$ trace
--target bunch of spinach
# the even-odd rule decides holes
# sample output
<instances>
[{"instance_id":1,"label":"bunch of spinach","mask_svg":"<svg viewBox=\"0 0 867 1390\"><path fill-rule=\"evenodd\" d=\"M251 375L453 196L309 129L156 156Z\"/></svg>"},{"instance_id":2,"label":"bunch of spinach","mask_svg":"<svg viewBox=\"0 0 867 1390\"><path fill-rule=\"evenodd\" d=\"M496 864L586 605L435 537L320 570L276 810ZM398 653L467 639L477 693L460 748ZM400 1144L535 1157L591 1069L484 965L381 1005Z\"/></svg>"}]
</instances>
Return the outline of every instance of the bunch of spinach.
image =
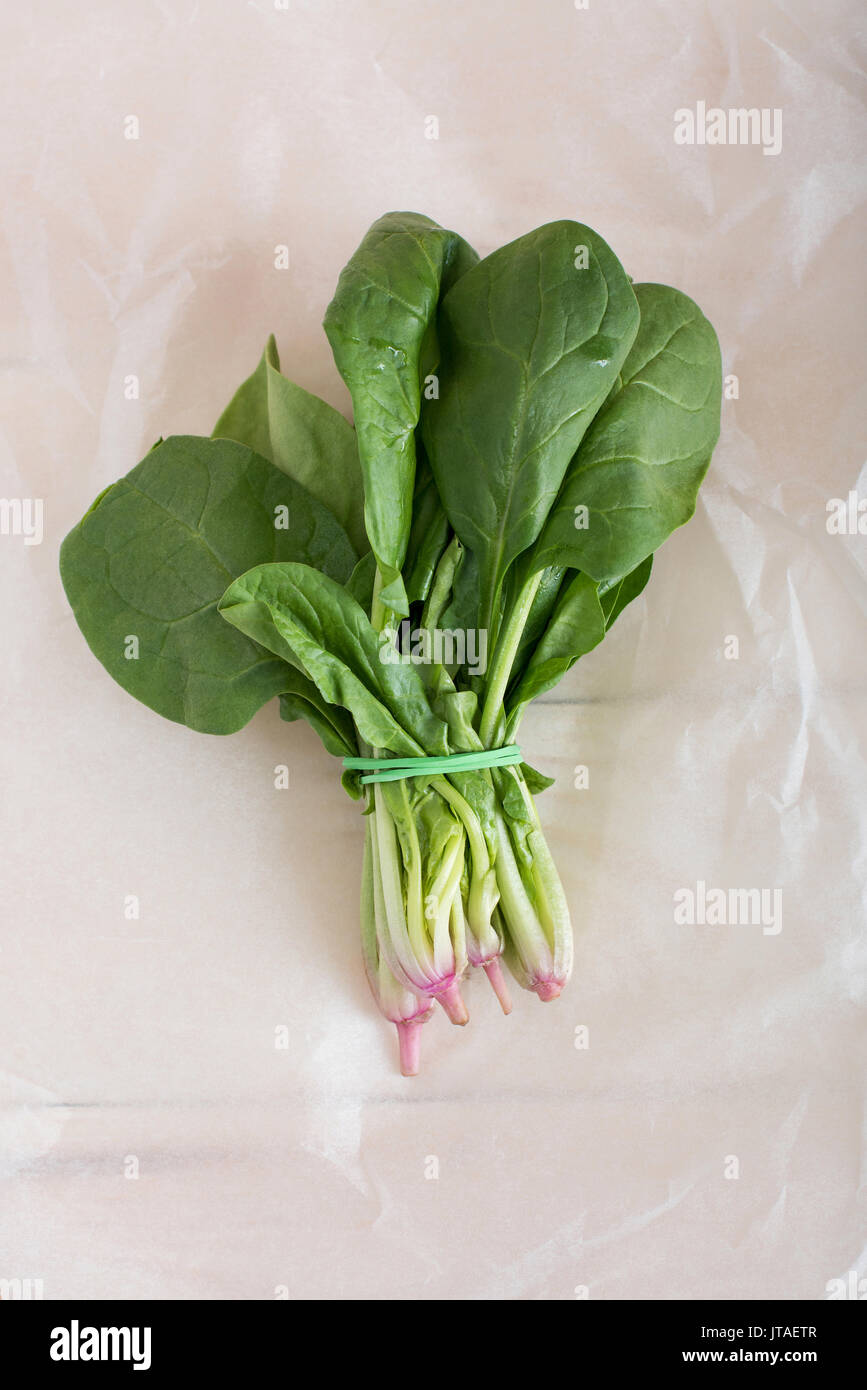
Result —
<instances>
[{"instance_id":1,"label":"bunch of spinach","mask_svg":"<svg viewBox=\"0 0 867 1390\"><path fill-rule=\"evenodd\" d=\"M648 581L654 551L691 514L720 429L721 367L715 332L690 298L664 285L632 284L609 246L590 228L567 220L544 226L481 259L460 237L418 214L392 213L374 223L341 275L324 326L353 403L354 424L282 375L274 339L220 417L212 436L161 439L133 471L101 493L61 549L61 576L81 630L96 656L124 688L162 715L206 733L231 734L275 695L284 720L307 719L329 752L342 758L428 758L500 748L515 741L526 706L595 646ZM364 963L379 1008L398 1025L403 1073L417 1071L420 1026L438 1000L455 1023L467 1021L458 983L468 966L483 967L508 1013L502 956L518 982L545 1000L558 996L572 969L569 911L532 797L549 781L524 764L436 771L365 785L351 766L342 781L366 811L361 913ZM481 671L454 642L445 657L433 638L484 634L490 659ZM428 659L409 658L407 631L421 646Z\"/></svg>"}]
</instances>

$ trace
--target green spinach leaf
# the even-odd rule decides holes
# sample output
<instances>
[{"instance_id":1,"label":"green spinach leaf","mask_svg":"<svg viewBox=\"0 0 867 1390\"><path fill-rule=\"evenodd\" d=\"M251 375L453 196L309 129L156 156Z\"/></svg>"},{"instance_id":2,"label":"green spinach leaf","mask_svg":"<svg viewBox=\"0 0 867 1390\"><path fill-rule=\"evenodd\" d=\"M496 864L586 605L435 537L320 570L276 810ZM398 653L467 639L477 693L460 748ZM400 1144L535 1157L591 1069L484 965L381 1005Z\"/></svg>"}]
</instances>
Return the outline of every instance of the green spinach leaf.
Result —
<instances>
[{"instance_id":1,"label":"green spinach leaf","mask_svg":"<svg viewBox=\"0 0 867 1390\"><path fill-rule=\"evenodd\" d=\"M404 566L405 587L409 603L422 602L427 598L436 567L449 541L451 529L438 495L435 482L421 444L417 442L417 465L411 529Z\"/></svg>"},{"instance_id":2,"label":"green spinach leaf","mask_svg":"<svg viewBox=\"0 0 867 1390\"><path fill-rule=\"evenodd\" d=\"M583 570L597 580L616 580L636 567L694 513L697 493L719 435L721 398L721 366L719 346L714 329L691 299L666 285L641 284L634 287L642 315L638 333L621 373L623 385L595 420L571 464L559 496L533 553L534 568L557 563Z\"/></svg>"},{"instance_id":3,"label":"green spinach leaf","mask_svg":"<svg viewBox=\"0 0 867 1390\"><path fill-rule=\"evenodd\" d=\"M401 573L411 529L415 474L415 432L421 409L421 379L436 365L435 314L440 294L478 258L462 238L416 213L390 213L373 224L340 276L336 292L323 323L338 367L351 393L364 482L366 530L383 579L380 602L403 616L408 616L408 603Z\"/></svg>"},{"instance_id":4,"label":"green spinach leaf","mask_svg":"<svg viewBox=\"0 0 867 1390\"><path fill-rule=\"evenodd\" d=\"M280 714L282 719L288 723L303 719L310 723L320 737L327 751L338 757L357 755L358 748L353 721L346 711L325 701L315 684L299 670L290 668L287 673L286 684L279 697Z\"/></svg>"},{"instance_id":5,"label":"green spinach leaf","mask_svg":"<svg viewBox=\"0 0 867 1390\"><path fill-rule=\"evenodd\" d=\"M603 582L599 586L599 597L605 619L606 633L625 607L642 593L650 577L654 557L650 555L625 577L609 585Z\"/></svg>"},{"instance_id":6,"label":"green spinach leaf","mask_svg":"<svg viewBox=\"0 0 867 1390\"><path fill-rule=\"evenodd\" d=\"M264 558L307 560L340 581L347 577L356 559L353 549L333 514L265 459L238 443L186 436L169 438L151 450L134 470L104 491L61 546L61 576L76 619L92 651L121 686L158 713L202 732L225 735L241 728L266 701L287 687L285 665L221 621L216 605L230 580Z\"/></svg>"},{"instance_id":7,"label":"green spinach leaf","mask_svg":"<svg viewBox=\"0 0 867 1390\"><path fill-rule=\"evenodd\" d=\"M543 573L525 624L509 676L509 685L512 690L516 687L531 655L547 626L564 583L564 571L562 567L554 566L546 569ZM514 567L509 578L518 577Z\"/></svg>"},{"instance_id":8,"label":"green spinach leaf","mask_svg":"<svg viewBox=\"0 0 867 1390\"><path fill-rule=\"evenodd\" d=\"M466 273L444 298L439 315L441 359L439 400L424 401L422 434L447 515L458 536L477 557L480 569L480 626L490 630L496 622L502 583L509 565L536 540L558 492L569 462L594 416L610 392L634 338L640 317L636 300L624 270L606 243L587 227L570 221L546 225L493 253Z\"/></svg>"},{"instance_id":9,"label":"green spinach leaf","mask_svg":"<svg viewBox=\"0 0 867 1390\"><path fill-rule=\"evenodd\" d=\"M243 382L220 417L212 433L215 438L229 438L248 446L303 486L336 516L359 555L369 548L364 527L363 485L355 431L340 413L281 374L275 338L271 334L256 370Z\"/></svg>"},{"instance_id":10,"label":"green spinach leaf","mask_svg":"<svg viewBox=\"0 0 867 1390\"><path fill-rule=\"evenodd\" d=\"M358 562L345 584L346 590L364 610L369 612L371 607L375 583L376 569L376 562L372 551L368 550Z\"/></svg>"},{"instance_id":11,"label":"green spinach leaf","mask_svg":"<svg viewBox=\"0 0 867 1390\"><path fill-rule=\"evenodd\" d=\"M552 688L571 667L578 658L591 650L602 641L605 635L605 618L594 581L580 571L567 582L558 598L548 625L530 657L513 697L507 703L507 738L512 739L525 707L534 698Z\"/></svg>"},{"instance_id":12,"label":"green spinach leaf","mask_svg":"<svg viewBox=\"0 0 867 1390\"><path fill-rule=\"evenodd\" d=\"M447 727L432 711L423 681L414 666L384 659L385 637L376 632L363 610L340 584L304 564L258 565L229 586L219 604L221 614L228 622L284 660L296 663L316 686L329 704L339 705L350 712L363 739L373 746L407 756L448 752Z\"/></svg>"}]
</instances>

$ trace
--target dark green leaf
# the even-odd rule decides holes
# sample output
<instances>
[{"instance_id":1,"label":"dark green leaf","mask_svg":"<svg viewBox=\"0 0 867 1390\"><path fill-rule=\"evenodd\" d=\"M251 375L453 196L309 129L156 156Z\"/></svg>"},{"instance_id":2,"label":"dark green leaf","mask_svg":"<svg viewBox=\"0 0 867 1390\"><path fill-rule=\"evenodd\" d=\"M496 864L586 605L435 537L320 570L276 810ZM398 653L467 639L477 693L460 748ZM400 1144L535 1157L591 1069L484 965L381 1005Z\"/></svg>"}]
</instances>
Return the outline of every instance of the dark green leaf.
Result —
<instances>
[{"instance_id":1,"label":"dark green leaf","mask_svg":"<svg viewBox=\"0 0 867 1390\"><path fill-rule=\"evenodd\" d=\"M583 570L597 580L614 580L634 569L694 513L697 493L719 434L721 394L721 362L716 333L690 298L667 286L635 285L642 318L636 339L622 370L622 388L595 420L576 455L533 555L535 567L558 563Z\"/></svg>"},{"instance_id":2,"label":"dark green leaf","mask_svg":"<svg viewBox=\"0 0 867 1390\"><path fill-rule=\"evenodd\" d=\"M536 540L559 490L565 471L591 420L609 394L638 327L638 307L624 270L605 242L587 227L571 221L546 225L493 253L465 274L443 300L439 317L441 360L439 400L425 401L421 427L442 500L454 530L478 558L481 574L481 627L492 628L504 575L513 560ZM580 247L587 247L588 267L577 268Z\"/></svg>"},{"instance_id":3,"label":"dark green leaf","mask_svg":"<svg viewBox=\"0 0 867 1390\"><path fill-rule=\"evenodd\" d=\"M649 579L654 558L651 554L632 571L622 579L606 587L604 583L599 585L599 597L605 619L606 633L611 627L625 607L641 594Z\"/></svg>"},{"instance_id":4,"label":"dark green leaf","mask_svg":"<svg viewBox=\"0 0 867 1390\"><path fill-rule=\"evenodd\" d=\"M374 223L343 271L323 322L335 359L352 397L365 489L365 525L383 580L381 603L406 617L408 604L401 575L411 528L415 472L415 429L420 417L421 375L434 369L437 353L432 329L440 293L477 257L461 238L416 213L390 213Z\"/></svg>"},{"instance_id":5,"label":"dark green leaf","mask_svg":"<svg viewBox=\"0 0 867 1390\"><path fill-rule=\"evenodd\" d=\"M346 590L365 611L369 612L371 607L376 571L376 561L372 551L368 550L357 563L345 585Z\"/></svg>"},{"instance_id":6,"label":"dark green leaf","mask_svg":"<svg viewBox=\"0 0 867 1390\"><path fill-rule=\"evenodd\" d=\"M205 733L224 734L240 729L265 702L286 687L286 666L222 622L216 605L229 581L262 559L303 559L343 581L356 560L351 545L331 512L271 464L237 442L190 437L172 437L150 451L128 475L104 491L61 546L60 567L65 589L81 630L97 658L126 690L162 715Z\"/></svg>"}]
</instances>

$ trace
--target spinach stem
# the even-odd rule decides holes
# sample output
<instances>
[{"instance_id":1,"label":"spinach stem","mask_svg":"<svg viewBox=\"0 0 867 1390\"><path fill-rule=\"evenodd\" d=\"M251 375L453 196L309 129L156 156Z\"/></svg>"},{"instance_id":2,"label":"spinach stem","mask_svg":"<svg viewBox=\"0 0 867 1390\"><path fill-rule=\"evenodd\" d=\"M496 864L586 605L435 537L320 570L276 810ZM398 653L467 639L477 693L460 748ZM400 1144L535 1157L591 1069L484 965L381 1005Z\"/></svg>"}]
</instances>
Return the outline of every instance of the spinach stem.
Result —
<instances>
[{"instance_id":1,"label":"spinach stem","mask_svg":"<svg viewBox=\"0 0 867 1390\"><path fill-rule=\"evenodd\" d=\"M525 583L519 594L497 643L479 730L481 741L484 747L492 747L491 743L502 717L502 711L509 680L523 631L542 578L543 570L536 570Z\"/></svg>"},{"instance_id":2,"label":"spinach stem","mask_svg":"<svg viewBox=\"0 0 867 1390\"><path fill-rule=\"evenodd\" d=\"M388 612L387 608L382 603L379 596L382 588L382 573L377 565L374 578L371 608L371 624L377 632L381 632L385 625Z\"/></svg>"},{"instance_id":3,"label":"spinach stem","mask_svg":"<svg viewBox=\"0 0 867 1390\"><path fill-rule=\"evenodd\" d=\"M438 791L451 806L461 821L468 838L473 858L477 866L484 872L490 865L487 846L478 817L473 809L456 788L440 773L430 778L430 785Z\"/></svg>"}]
</instances>

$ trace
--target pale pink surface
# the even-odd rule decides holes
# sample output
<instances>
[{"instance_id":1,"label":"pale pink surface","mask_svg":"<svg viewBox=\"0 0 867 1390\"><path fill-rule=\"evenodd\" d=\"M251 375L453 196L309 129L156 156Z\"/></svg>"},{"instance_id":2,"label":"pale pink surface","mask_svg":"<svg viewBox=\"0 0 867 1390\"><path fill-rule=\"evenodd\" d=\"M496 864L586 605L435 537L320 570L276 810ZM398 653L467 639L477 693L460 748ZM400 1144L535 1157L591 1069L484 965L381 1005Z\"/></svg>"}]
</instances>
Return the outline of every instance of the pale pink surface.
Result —
<instances>
[{"instance_id":1,"label":"pale pink surface","mask_svg":"<svg viewBox=\"0 0 867 1390\"><path fill-rule=\"evenodd\" d=\"M859 486L865 419L855 395L861 373L864 138L852 38L855 4L661 3L352 4L49 4L5 9L0 47L3 183L0 493L45 498L44 544L0 535L4 904L0 1006L0 1277L42 1277L46 1296L258 1298L547 1298L823 1298L827 1281L864 1264L858 1209L865 807L864 539L827 534L825 502ZM116 688L86 649L58 587L57 545L99 490L129 469L161 433L206 432L274 330L287 374L346 408L319 322L342 265L373 217L390 208L417 208L459 229L483 253L547 220L571 215L604 234L635 278L670 282L696 297L720 332L726 369L741 381L694 521L660 553L649 590L523 726L529 761L558 778L538 803L577 924L574 978L550 1009L517 988L509 1020L477 973L462 985L473 1021L460 1031L438 1016L424 1032L421 1074L409 1084L396 1073L394 1037L369 1000L356 940L362 826L315 734L266 710L232 739L208 739L161 720ZM696 101L783 108L783 150L675 147L672 112ZM783 887L783 932L674 925L673 892L694 883ZM291 790L275 791L274 768L289 765ZM290 246L290 271L272 268L280 244ZM140 140L123 139L127 115L139 116ZM126 896L140 898L140 919L124 918Z\"/></svg>"}]
</instances>

